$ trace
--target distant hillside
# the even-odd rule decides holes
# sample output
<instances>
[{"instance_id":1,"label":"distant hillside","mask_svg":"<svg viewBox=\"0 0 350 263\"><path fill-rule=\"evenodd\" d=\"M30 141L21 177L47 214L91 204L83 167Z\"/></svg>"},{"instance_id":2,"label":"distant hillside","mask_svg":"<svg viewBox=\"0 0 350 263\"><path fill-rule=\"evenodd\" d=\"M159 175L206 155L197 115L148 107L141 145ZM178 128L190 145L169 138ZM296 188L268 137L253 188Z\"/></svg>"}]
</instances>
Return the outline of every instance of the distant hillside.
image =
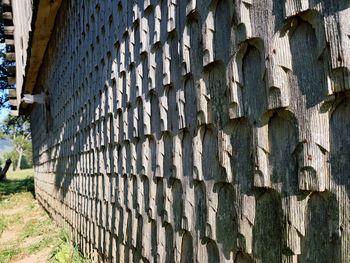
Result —
<instances>
[{"instance_id":1,"label":"distant hillside","mask_svg":"<svg viewBox=\"0 0 350 263\"><path fill-rule=\"evenodd\" d=\"M0 156L1 158L4 153L9 151L12 150L12 146L13 148L11 141L6 139L7 140L0 140Z\"/></svg>"}]
</instances>

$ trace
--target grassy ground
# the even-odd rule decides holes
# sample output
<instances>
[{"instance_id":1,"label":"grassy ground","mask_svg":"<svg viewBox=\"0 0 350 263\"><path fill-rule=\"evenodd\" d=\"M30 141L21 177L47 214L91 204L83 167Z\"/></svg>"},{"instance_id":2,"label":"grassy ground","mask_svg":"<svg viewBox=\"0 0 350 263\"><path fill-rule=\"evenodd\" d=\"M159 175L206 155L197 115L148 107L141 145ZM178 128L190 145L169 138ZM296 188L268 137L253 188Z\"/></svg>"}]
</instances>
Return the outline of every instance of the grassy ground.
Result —
<instances>
[{"instance_id":1,"label":"grassy ground","mask_svg":"<svg viewBox=\"0 0 350 263\"><path fill-rule=\"evenodd\" d=\"M63 230L57 227L48 215L39 205L34 197L34 189L33 170L26 170L18 172L9 172L7 176L7 181L0 182L0 263L7 263L11 262L24 263L35 263L48 262L52 263L57 262L61 263L90 262L81 257L77 249L72 245L69 235Z\"/></svg>"}]
</instances>

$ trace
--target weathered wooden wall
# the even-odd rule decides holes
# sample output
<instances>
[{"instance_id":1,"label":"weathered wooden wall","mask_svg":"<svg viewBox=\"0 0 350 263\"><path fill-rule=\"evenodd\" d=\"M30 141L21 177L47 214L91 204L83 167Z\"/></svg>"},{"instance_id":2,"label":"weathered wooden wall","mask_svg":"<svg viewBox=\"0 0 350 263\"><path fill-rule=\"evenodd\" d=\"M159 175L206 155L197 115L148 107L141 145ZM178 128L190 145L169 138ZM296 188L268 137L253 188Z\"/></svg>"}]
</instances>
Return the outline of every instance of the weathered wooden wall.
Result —
<instances>
[{"instance_id":1,"label":"weathered wooden wall","mask_svg":"<svg viewBox=\"0 0 350 263\"><path fill-rule=\"evenodd\" d=\"M15 50L16 74L13 83L9 80L9 84L16 84L16 94L10 94L10 101L12 113L14 115L18 115L18 109L20 102L23 84L25 79L27 63L28 58L30 55L29 51L30 45L30 35L33 16L33 0L0 0L4 10L8 12L11 10L9 20L12 20L13 26L9 27L12 30L5 29L6 46L11 47Z\"/></svg>"},{"instance_id":2,"label":"weathered wooden wall","mask_svg":"<svg viewBox=\"0 0 350 263\"><path fill-rule=\"evenodd\" d=\"M350 1L346 0L186 0L124 0L114 1L80 0L63 2L44 60L36 88L45 90L48 96L46 105L36 105L31 115L36 173L35 183L37 197L58 222L70 228L84 253L98 254L106 262L283 262L350 262L350 95Z\"/></svg>"}]
</instances>

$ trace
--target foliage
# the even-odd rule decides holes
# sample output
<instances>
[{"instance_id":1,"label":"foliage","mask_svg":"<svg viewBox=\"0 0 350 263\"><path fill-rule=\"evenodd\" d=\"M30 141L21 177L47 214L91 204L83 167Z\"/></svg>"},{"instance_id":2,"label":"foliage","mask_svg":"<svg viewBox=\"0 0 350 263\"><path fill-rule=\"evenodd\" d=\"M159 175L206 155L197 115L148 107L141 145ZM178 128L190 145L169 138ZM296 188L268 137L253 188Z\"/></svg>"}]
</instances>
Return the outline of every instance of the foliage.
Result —
<instances>
[{"instance_id":1,"label":"foliage","mask_svg":"<svg viewBox=\"0 0 350 263\"><path fill-rule=\"evenodd\" d=\"M16 167L16 171L22 168L29 168L33 166L32 159L32 150L30 129L30 125L29 118L25 116L21 116L17 117L9 115L0 126L0 138L7 138L11 140L15 150L4 154L5 159L10 159L13 163L13 167Z\"/></svg>"},{"instance_id":2,"label":"foliage","mask_svg":"<svg viewBox=\"0 0 350 263\"><path fill-rule=\"evenodd\" d=\"M5 159L6 160L10 159L12 162L12 166L15 167L17 166L18 160L18 155L16 151L14 150L6 152L3 154L3 158L2 163L5 163Z\"/></svg>"},{"instance_id":3,"label":"foliage","mask_svg":"<svg viewBox=\"0 0 350 263\"><path fill-rule=\"evenodd\" d=\"M23 144L25 148L23 155L23 157L21 159L20 168L23 169L28 169L33 167L32 152L32 146L29 140L26 140ZM0 159L0 165L5 163L5 159L6 160L10 159L12 162L12 166L14 171L18 165L19 158L19 154L14 148L14 150L7 152L6 151L3 155L3 160Z\"/></svg>"},{"instance_id":4,"label":"foliage","mask_svg":"<svg viewBox=\"0 0 350 263\"><path fill-rule=\"evenodd\" d=\"M5 44L5 35L3 15L3 7L0 3L0 111L5 108L8 109L10 108L8 94L8 89L12 89L15 88L15 85L9 85L8 81L8 77L15 77L15 61L8 61L6 57L6 52L14 52L14 50L10 50L14 48ZM0 129L0 140L5 138L4 133Z\"/></svg>"},{"instance_id":5,"label":"foliage","mask_svg":"<svg viewBox=\"0 0 350 263\"><path fill-rule=\"evenodd\" d=\"M32 168L33 166L33 160L32 145L31 141L28 141L29 143L25 149L24 154L24 158L22 159L21 168L24 169Z\"/></svg>"},{"instance_id":6,"label":"foliage","mask_svg":"<svg viewBox=\"0 0 350 263\"><path fill-rule=\"evenodd\" d=\"M3 139L7 138L6 137L6 136L1 130L0 133L0 140Z\"/></svg>"},{"instance_id":7,"label":"foliage","mask_svg":"<svg viewBox=\"0 0 350 263\"><path fill-rule=\"evenodd\" d=\"M2 132L10 137L10 139L14 139L16 137L20 136L24 136L29 139L30 139L30 124L29 117L27 116L17 116L19 117L9 115L0 126L0 129Z\"/></svg>"},{"instance_id":8,"label":"foliage","mask_svg":"<svg viewBox=\"0 0 350 263\"><path fill-rule=\"evenodd\" d=\"M7 77L15 77L15 72L13 69L12 72L7 69L15 67L15 62L8 61L6 58L6 53L9 52L14 52L14 51L13 49L12 51L10 46L5 45L4 20L3 22L3 19L2 14L3 14L2 10L2 6L0 3L0 108L9 108L8 99L7 93L3 91L6 89L11 89L15 88L15 85L10 85L9 86Z\"/></svg>"},{"instance_id":9,"label":"foliage","mask_svg":"<svg viewBox=\"0 0 350 263\"><path fill-rule=\"evenodd\" d=\"M77 247L73 245L71 236L69 235L67 230L63 229L62 229L59 234L61 243L53 252L51 257L49 261L49 263L87 263L92 262L89 260L84 258L79 251Z\"/></svg>"},{"instance_id":10,"label":"foliage","mask_svg":"<svg viewBox=\"0 0 350 263\"><path fill-rule=\"evenodd\" d=\"M27 148L29 147L28 143L29 139L26 131L29 131L29 123L26 117L11 117L13 116L7 118L5 123L0 127L0 139L10 138L15 146L15 151L7 154L12 157L11 160L16 160L21 160L20 163L17 161L16 164L19 163L17 168L21 167L26 168L31 167L32 163L31 156L25 157L29 154ZM15 62L11 62L6 59L6 53L15 51L13 50L9 50L9 47L4 44L4 26L2 16L2 7L0 4L0 110L3 108L9 108L8 97L8 93L5 89L15 88L15 85L9 85L7 81L8 77L15 77L14 73L9 72L7 68L15 67ZM12 167L16 167L14 163ZM14 128L14 130L10 129Z\"/></svg>"},{"instance_id":11,"label":"foliage","mask_svg":"<svg viewBox=\"0 0 350 263\"><path fill-rule=\"evenodd\" d=\"M10 85L9 86L7 77L15 77L15 74L8 71L8 68L13 67L15 66L15 62L8 61L6 58L6 54L8 51L12 51L4 44L0 44L0 89L12 89L16 87L14 85ZM6 100L6 98L2 98L2 100Z\"/></svg>"}]
</instances>

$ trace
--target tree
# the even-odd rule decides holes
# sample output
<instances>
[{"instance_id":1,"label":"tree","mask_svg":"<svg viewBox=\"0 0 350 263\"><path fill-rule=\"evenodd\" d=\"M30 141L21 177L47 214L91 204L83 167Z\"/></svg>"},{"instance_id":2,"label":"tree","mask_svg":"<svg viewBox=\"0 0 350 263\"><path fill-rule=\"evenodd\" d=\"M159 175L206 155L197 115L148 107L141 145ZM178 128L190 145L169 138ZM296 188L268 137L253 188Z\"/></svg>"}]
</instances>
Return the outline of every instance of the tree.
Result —
<instances>
[{"instance_id":1,"label":"tree","mask_svg":"<svg viewBox=\"0 0 350 263\"><path fill-rule=\"evenodd\" d=\"M19 170L21 166L23 155L31 152L31 148L29 127L29 123L28 118L24 117L18 117L18 118L9 116L5 121L4 124L0 125L0 140L8 138L11 139L15 149L13 153L7 153L14 157L10 159L18 159L16 165L16 170ZM14 52L14 45L5 45L5 32L4 27L5 25L3 17L3 7L1 2L0 4L0 111L4 108L9 108L8 89L14 89L16 85L10 85L8 82L8 77L15 77L16 68L15 67L15 61L9 61L6 57L6 53L10 52ZM6 165L4 169L0 171L5 171ZM32 163L31 159L28 163ZM9 159L6 163L8 163Z\"/></svg>"},{"instance_id":2,"label":"tree","mask_svg":"<svg viewBox=\"0 0 350 263\"><path fill-rule=\"evenodd\" d=\"M7 92L4 90L10 89L14 89L16 85L10 85L8 82L8 77L15 77L15 61L10 61L6 59L6 53L9 52L14 52L14 46L8 45L5 44L5 37L3 13L3 7L1 3L0 4L0 108L4 107L9 108Z\"/></svg>"},{"instance_id":3,"label":"tree","mask_svg":"<svg viewBox=\"0 0 350 263\"><path fill-rule=\"evenodd\" d=\"M15 88L15 86L13 85L9 85L8 82L8 77L15 77L15 61L10 61L6 59L6 53L8 52L12 52L14 51L9 49L12 47L5 45L3 42L0 46L0 89L8 89Z\"/></svg>"},{"instance_id":4,"label":"tree","mask_svg":"<svg viewBox=\"0 0 350 263\"><path fill-rule=\"evenodd\" d=\"M29 118L25 116L14 117L9 115L0 126L0 137L7 138L11 140L13 144L15 152L11 154L12 156L12 160L16 165L16 170L20 170L21 166L22 160L25 154L31 151L31 142L30 125Z\"/></svg>"},{"instance_id":5,"label":"tree","mask_svg":"<svg viewBox=\"0 0 350 263\"><path fill-rule=\"evenodd\" d=\"M5 163L5 165L3 169L0 165L0 180L4 180L2 179L6 178L6 174L12 162L9 158Z\"/></svg>"}]
</instances>

